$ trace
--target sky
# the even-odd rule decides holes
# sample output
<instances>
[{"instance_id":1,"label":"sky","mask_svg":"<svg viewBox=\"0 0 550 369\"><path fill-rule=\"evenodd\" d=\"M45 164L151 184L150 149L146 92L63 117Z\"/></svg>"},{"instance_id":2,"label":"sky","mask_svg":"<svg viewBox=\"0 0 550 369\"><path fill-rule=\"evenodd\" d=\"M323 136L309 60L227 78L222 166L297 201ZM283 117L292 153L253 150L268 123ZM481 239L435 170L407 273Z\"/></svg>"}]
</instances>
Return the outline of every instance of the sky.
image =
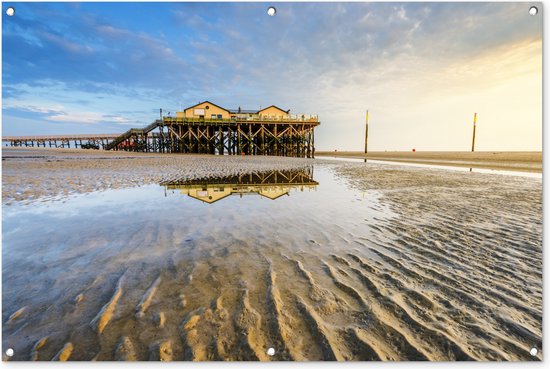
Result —
<instances>
[{"instance_id":1,"label":"sky","mask_svg":"<svg viewBox=\"0 0 550 369\"><path fill-rule=\"evenodd\" d=\"M147 125L159 116L159 107L166 112L174 112L206 100L227 108L259 109L273 104L297 114L318 114L322 124L315 131L316 150L364 150L365 110L369 109L369 150L470 150L473 115L477 112L476 150L542 150L542 5L537 16L528 15L529 3L275 3L278 12L272 17L266 14L268 3L28 3L6 2L2 10L2 135L25 135L122 132ZM11 18L5 14L10 5L17 11Z\"/></svg>"}]
</instances>

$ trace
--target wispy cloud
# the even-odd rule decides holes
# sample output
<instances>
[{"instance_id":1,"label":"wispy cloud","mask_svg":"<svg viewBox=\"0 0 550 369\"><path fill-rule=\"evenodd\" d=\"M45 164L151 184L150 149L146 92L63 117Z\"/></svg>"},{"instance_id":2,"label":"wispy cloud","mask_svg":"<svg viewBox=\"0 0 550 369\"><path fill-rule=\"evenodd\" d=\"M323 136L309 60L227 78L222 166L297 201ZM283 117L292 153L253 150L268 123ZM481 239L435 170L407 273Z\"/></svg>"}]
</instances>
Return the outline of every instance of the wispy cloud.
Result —
<instances>
[{"instance_id":1,"label":"wispy cloud","mask_svg":"<svg viewBox=\"0 0 550 369\"><path fill-rule=\"evenodd\" d=\"M432 148L460 149L468 134L462 123L475 110L481 110L484 123L496 133L485 138L486 149L540 148L540 114L535 114L542 106L529 104L529 111L510 102L541 95L532 82L542 75L541 63L542 17L529 17L523 3L280 3L276 17L267 17L263 3L111 3L53 4L25 3L18 9L17 16L3 21L3 83L4 105L13 117L16 109L25 109L20 116L33 113L47 124L81 123L83 133L92 125L106 129L125 129L128 124L144 124L155 118L159 107L170 111L206 99L228 106L254 107L274 103L299 112L320 114L323 121L316 138L319 148L360 149L363 109L370 108L373 115L373 149ZM502 121L498 105L514 106L510 116L522 116L530 135L519 142ZM4 118L4 131L9 133L17 126ZM30 106L53 110L49 112L27 110ZM484 130L480 128L480 148L484 145ZM416 134L428 127L432 136ZM52 106L63 106L65 110L56 114Z\"/></svg>"}]
</instances>

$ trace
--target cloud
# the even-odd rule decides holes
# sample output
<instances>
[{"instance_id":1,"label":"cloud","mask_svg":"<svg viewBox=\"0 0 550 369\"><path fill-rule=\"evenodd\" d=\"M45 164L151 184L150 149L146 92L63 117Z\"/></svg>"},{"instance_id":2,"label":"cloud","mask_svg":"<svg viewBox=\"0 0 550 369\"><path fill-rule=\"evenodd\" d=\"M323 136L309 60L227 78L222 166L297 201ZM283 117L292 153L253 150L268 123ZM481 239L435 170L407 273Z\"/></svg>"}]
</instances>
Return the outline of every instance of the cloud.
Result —
<instances>
[{"instance_id":1,"label":"cloud","mask_svg":"<svg viewBox=\"0 0 550 369\"><path fill-rule=\"evenodd\" d=\"M59 114L64 114L63 109L63 107L59 105L55 106L46 107L42 107L31 105L24 106L18 105L12 105L8 108L15 110L25 111L27 112L38 113L46 115Z\"/></svg>"},{"instance_id":2,"label":"cloud","mask_svg":"<svg viewBox=\"0 0 550 369\"><path fill-rule=\"evenodd\" d=\"M3 23L3 90L6 107L64 105L67 114L47 115L55 123L79 122L87 127L91 124L107 127L130 124L145 124L157 116L156 109L163 107L169 112L207 98L223 106L255 107L276 104L300 113L321 114L322 123L315 138L320 148L361 148L360 135L356 134L365 108L370 107L377 119L383 118L385 126L414 135L415 127L425 127L427 117L442 116L441 105L457 116L475 109L476 102L466 97L484 94L508 101L514 100L513 80L517 87L515 94L525 96L534 77L542 73L536 61L541 52L539 46L542 39L542 17L530 17L521 3L280 3L276 17L265 16L265 4L247 3L188 3L144 4L84 3L80 5L26 3L15 18ZM391 133L388 127L380 141L374 141L373 147L407 148L406 138ZM449 148L454 144L451 138L432 138L431 148L444 141ZM527 124L533 132L539 123L533 114ZM503 132L499 142L508 146L511 137ZM489 115L497 116L492 103ZM514 107L514 114L520 114L521 107ZM433 122L434 132L441 126ZM517 146L528 147L527 141ZM534 133L531 144L538 139Z\"/></svg>"},{"instance_id":3,"label":"cloud","mask_svg":"<svg viewBox=\"0 0 550 369\"><path fill-rule=\"evenodd\" d=\"M45 119L50 121L59 122L65 122L85 124L96 124L104 122L111 122L121 124L135 123L126 118L125 117L111 114L103 114L99 112L89 111L79 111L75 112L70 111L66 112L59 112L54 114L48 115Z\"/></svg>"}]
</instances>

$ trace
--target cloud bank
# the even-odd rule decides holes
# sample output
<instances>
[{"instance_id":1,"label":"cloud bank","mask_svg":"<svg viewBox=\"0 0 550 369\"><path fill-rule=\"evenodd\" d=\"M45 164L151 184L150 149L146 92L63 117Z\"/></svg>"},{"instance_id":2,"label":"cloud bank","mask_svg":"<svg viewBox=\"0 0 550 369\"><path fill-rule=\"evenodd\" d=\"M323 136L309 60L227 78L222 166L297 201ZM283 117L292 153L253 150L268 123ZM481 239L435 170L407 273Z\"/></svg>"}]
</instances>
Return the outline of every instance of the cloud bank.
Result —
<instances>
[{"instance_id":1,"label":"cloud bank","mask_svg":"<svg viewBox=\"0 0 550 369\"><path fill-rule=\"evenodd\" d=\"M323 124L315 131L318 150L362 150L365 109L370 110L369 147L378 150L468 150L473 112L479 115L477 141L479 150L540 150L542 146L542 16L529 17L526 3L279 3L276 17L267 17L265 3L16 3L16 17L3 16L3 135L17 134L121 132L132 126L143 126L157 117L159 109L174 111L206 99L227 107L255 108L272 104L291 109L294 113L319 114Z\"/></svg>"}]
</instances>

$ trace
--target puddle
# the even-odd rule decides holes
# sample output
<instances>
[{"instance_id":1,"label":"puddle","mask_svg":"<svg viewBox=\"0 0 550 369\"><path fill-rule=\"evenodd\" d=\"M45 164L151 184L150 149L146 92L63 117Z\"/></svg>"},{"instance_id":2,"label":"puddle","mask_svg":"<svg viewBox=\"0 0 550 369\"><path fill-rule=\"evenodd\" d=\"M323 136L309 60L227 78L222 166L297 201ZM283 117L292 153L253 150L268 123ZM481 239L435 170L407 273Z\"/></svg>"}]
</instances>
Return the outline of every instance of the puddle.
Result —
<instances>
[{"instance_id":1,"label":"puddle","mask_svg":"<svg viewBox=\"0 0 550 369\"><path fill-rule=\"evenodd\" d=\"M470 168L461 166L441 165L418 163L412 163L391 161L368 159L366 163L389 165L395 165L407 167L414 167L436 169L443 169L462 172L469 172L491 174L505 175L522 177L537 178L542 178L542 173L519 171L515 171L495 169L475 168ZM331 160L353 162L360 162L365 163L365 159L359 158L348 158L338 157L322 156L315 159L327 160Z\"/></svg>"},{"instance_id":2,"label":"puddle","mask_svg":"<svg viewBox=\"0 0 550 369\"><path fill-rule=\"evenodd\" d=\"M541 347L542 311L542 235L540 181L527 178L511 178L504 183L491 176L469 176L451 172L403 170L390 173L381 166L326 165L322 163L300 169L269 171L211 179L181 179L176 176L157 184L76 195L52 201L3 205L3 347L15 350L10 360L49 360L70 349L70 360L158 359L193 360L529 360L531 346Z\"/></svg>"},{"instance_id":3,"label":"puddle","mask_svg":"<svg viewBox=\"0 0 550 369\"><path fill-rule=\"evenodd\" d=\"M181 193L190 197L210 204L232 195L237 195L241 197L244 195L259 195L274 200L285 195L289 196L291 191L315 190L318 184L312 177L313 167L300 170L283 170L230 176L212 179L212 178L185 180L174 180L166 181L162 183L167 191L171 191L177 190Z\"/></svg>"},{"instance_id":4,"label":"puddle","mask_svg":"<svg viewBox=\"0 0 550 369\"><path fill-rule=\"evenodd\" d=\"M281 283L292 283L295 265L293 260L329 258L332 253L355 248L354 238L370 238L369 223L374 217L390 217L390 210L378 203L376 190L363 193L350 189L345 181L334 176L332 169L311 167L301 171L279 171L221 178L214 180L169 181L161 184L76 195L61 201L23 205L17 203L3 207L3 322L19 307L29 307L18 323L4 325L3 345L15 348L15 359L28 357L33 344L43 337L54 335L59 342L69 340L82 350L72 355L89 361L96 353L112 359L113 349L103 341L118 340L121 335L135 332L127 324L134 319L136 306L151 283L160 276L163 282L156 293L160 297L145 324L153 333L153 311L172 317L170 338L179 337L178 328L190 311L207 306L222 295L227 311L238 310L240 291L245 284L257 303L265 301L266 277L270 265L276 264ZM121 276L125 276L122 295L111 322L100 337L92 331L71 339L74 330L90 330L90 324L109 300ZM185 294L186 308L172 301ZM51 352L45 351L43 357L53 356L58 347L52 344ZM146 336L143 340L152 343L155 338ZM74 299L82 295L83 300L77 304Z\"/></svg>"}]
</instances>

